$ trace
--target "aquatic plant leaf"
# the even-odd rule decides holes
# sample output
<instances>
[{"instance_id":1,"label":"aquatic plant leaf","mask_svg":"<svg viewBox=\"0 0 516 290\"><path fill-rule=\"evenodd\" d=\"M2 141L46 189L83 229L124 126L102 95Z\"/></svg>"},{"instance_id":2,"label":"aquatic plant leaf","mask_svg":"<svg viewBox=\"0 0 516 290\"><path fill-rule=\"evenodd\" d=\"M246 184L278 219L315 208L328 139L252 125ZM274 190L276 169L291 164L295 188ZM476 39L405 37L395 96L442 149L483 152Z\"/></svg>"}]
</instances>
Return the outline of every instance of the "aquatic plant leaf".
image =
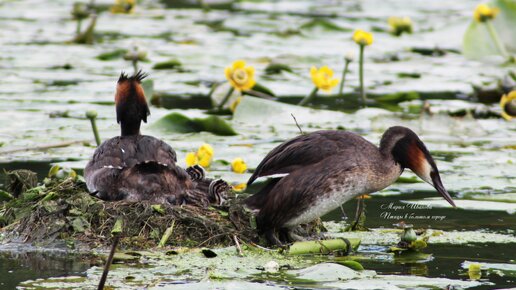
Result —
<instances>
[{"instance_id":1,"label":"aquatic plant leaf","mask_svg":"<svg viewBox=\"0 0 516 290\"><path fill-rule=\"evenodd\" d=\"M375 97L376 102L396 103L400 103L400 102L416 100L420 98L420 95L416 92L397 92L399 93L394 93Z\"/></svg>"},{"instance_id":2,"label":"aquatic plant leaf","mask_svg":"<svg viewBox=\"0 0 516 290\"><path fill-rule=\"evenodd\" d=\"M75 232L83 233L88 227L89 229L89 224L87 220L83 217L81 216L74 218L71 224Z\"/></svg>"},{"instance_id":3,"label":"aquatic plant leaf","mask_svg":"<svg viewBox=\"0 0 516 290\"><path fill-rule=\"evenodd\" d=\"M160 214L165 214L165 210L161 204L156 204L151 206L154 211Z\"/></svg>"},{"instance_id":4,"label":"aquatic plant leaf","mask_svg":"<svg viewBox=\"0 0 516 290\"><path fill-rule=\"evenodd\" d=\"M14 199L14 197L8 192L0 189L0 201L6 201Z\"/></svg>"},{"instance_id":5,"label":"aquatic plant leaf","mask_svg":"<svg viewBox=\"0 0 516 290\"><path fill-rule=\"evenodd\" d=\"M171 59L163 62L156 63L153 67L153 69L158 70L163 70L176 69L181 68L182 64L179 60L175 59Z\"/></svg>"},{"instance_id":6,"label":"aquatic plant leaf","mask_svg":"<svg viewBox=\"0 0 516 290\"><path fill-rule=\"evenodd\" d=\"M253 86L252 90L255 91L260 92L266 94L270 96L275 96L275 95L272 90L265 86L259 83L257 83Z\"/></svg>"},{"instance_id":7,"label":"aquatic plant leaf","mask_svg":"<svg viewBox=\"0 0 516 290\"><path fill-rule=\"evenodd\" d=\"M143 88L147 101L149 102L152 100L154 92L154 81L151 79L144 79L141 84Z\"/></svg>"},{"instance_id":8,"label":"aquatic plant leaf","mask_svg":"<svg viewBox=\"0 0 516 290\"><path fill-rule=\"evenodd\" d=\"M301 25L300 29L308 29L321 28L325 30L332 31L348 32L352 31L351 29L342 27L338 25L333 22L326 19L318 18L319 19L314 19L305 23Z\"/></svg>"},{"instance_id":9,"label":"aquatic plant leaf","mask_svg":"<svg viewBox=\"0 0 516 290\"><path fill-rule=\"evenodd\" d=\"M496 55L500 55L500 54L489 33L487 27L484 23L480 23L472 19L471 23L465 33L463 40L463 54L467 57L473 59L481 59L487 56ZM513 54L516 53L516 29L513 28L516 27L516 1L508 0L496 0L489 3L491 6L499 8L500 12L492 22L495 29L498 34L501 41L505 46L508 52Z\"/></svg>"},{"instance_id":10,"label":"aquatic plant leaf","mask_svg":"<svg viewBox=\"0 0 516 290\"><path fill-rule=\"evenodd\" d=\"M187 133L194 133L203 131L212 133L216 135L225 136L231 136L239 134L225 121L217 116L209 116L205 118L190 118L179 113L172 113L163 117L154 123L152 127L166 132Z\"/></svg>"},{"instance_id":11,"label":"aquatic plant leaf","mask_svg":"<svg viewBox=\"0 0 516 290\"><path fill-rule=\"evenodd\" d=\"M102 53L96 57L98 59L102 61L108 61L117 59L121 59L128 51L127 49L116 49L116 50L103 53Z\"/></svg>"},{"instance_id":12,"label":"aquatic plant leaf","mask_svg":"<svg viewBox=\"0 0 516 290\"><path fill-rule=\"evenodd\" d=\"M284 71L292 73L293 71L291 67L289 65L280 63L270 63L265 69L265 73L270 75L282 73L280 72Z\"/></svg>"},{"instance_id":13,"label":"aquatic plant leaf","mask_svg":"<svg viewBox=\"0 0 516 290\"><path fill-rule=\"evenodd\" d=\"M351 260L343 260L337 262L342 265L352 269L356 271L360 271L364 270L364 268L359 262Z\"/></svg>"},{"instance_id":14,"label":"aquatic plant leaf","mask_svg":"<svg viewBox=\"0 0 516 290\"><path fill-rule=\"evenodd\" d=\"M122 233L123 229L123 220L122 218L118 218L115 223L110 233L114 235Z\"/></svg>"}]
</instances>

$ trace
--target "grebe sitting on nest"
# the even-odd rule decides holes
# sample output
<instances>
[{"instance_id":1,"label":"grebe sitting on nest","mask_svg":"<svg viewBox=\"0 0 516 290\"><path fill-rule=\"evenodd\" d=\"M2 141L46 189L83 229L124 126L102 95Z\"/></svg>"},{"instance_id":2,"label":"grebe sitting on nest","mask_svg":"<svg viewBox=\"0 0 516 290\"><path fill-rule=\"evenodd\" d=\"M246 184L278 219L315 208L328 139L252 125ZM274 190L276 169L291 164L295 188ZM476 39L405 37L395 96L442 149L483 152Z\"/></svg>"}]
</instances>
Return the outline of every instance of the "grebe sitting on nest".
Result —
<instances>
[{"instance_id":1,"label":"grebe sitting on nest","mask_svg":"<svg viewBox=\"0 0 516 290\"><path fill-rule=\"evenodd\" d=\"M200 166L191 167L186 170L176 165L176 154L172 147L157 138L140 134L141 121L146 122L150 113L141 83L147 75L140 71L130 77L122 73L119 78L115 98L117 121L121 127L121 135L110 139L102 143L95 151L93 157L87 165L84 172L88 190L97 197L104 200L121 200L136 201L149 200L153 202L176 204L194 204L200 206L206 206L211 203L220 204L224 201L225 195L230 188L226 181L208 179L204 177L204 171Z\"/></svg>"}]
</instances>

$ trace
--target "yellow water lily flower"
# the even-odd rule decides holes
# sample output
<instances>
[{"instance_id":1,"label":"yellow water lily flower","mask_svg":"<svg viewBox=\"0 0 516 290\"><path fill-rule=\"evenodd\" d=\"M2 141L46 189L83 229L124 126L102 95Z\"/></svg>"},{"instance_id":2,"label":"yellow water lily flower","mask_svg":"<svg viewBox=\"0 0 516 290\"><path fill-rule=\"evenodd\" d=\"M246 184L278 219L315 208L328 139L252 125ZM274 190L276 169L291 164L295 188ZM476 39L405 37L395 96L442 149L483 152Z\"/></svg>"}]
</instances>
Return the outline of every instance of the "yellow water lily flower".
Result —
<instances>
[{"instance_id":1,"label":"yellow water lily flower","mask_svg":"<svg viewBox=\"0 0 516 290\"><path fill-rule=\"evenodd\" d=\"M185 160L186 165L189 167L195 165L200 165L205 168L209 167L211 163L214 153L213 147L211 145L204 143L206 144L201 145L197 151L198 152L191 152L187 153Z\"/></svg>"},{"instance_id":2,"label":"yellow water lily flower","mask_svg":"<svg viewBox=\"0 0 516 290\"><path fill-rule=\"evenodd\" d=\"M193 166L198 164L198 160L197 155L193 152L188 152L185 159L187 167Z\"/></svg>"},{"instance_id":3,"label":"yellow water lily flower","mask_svg":"<svg viewBox=\"0 0 516 290\"><path fill-rule=\"evenodd\" d=\"M318 69L314 66L315 67L311 67L310 72L312 80L314 84L317 88L322 90L326 92L330 92L332 89L334 87L339 83L339 79L333 78L334 73L332 69L331 70L328 66L324 66L319 69Z\"/></svg>"},{"instance_id":4,"label":"yellow water lily flower","mask_svg":"<svg viewBox=\"0 0 516 290\"><path fill-rule=\"evenodd\" d=\"M477 263L471 263L468 267L468 275L471 280L476 280L480 279L482 275L481 272L481 265Z\"/></svg>"},{"instance_id":5,"label":"yellow water lily flower","mask_svg":"<svg viewBox=\"0 0 516 290\"><path fill-rule=\"evenodd\" d=\"M388 19L388 23L390 27L390 33L394 35L399 36L404 33L412 33L413 28L411 19L408 17L389 17Z\"/></svg>"},{"instance_id":6,"label":"yellow water lily flower","mask_svg":"<svg viewBox=\"0 0 516 290\"><path fill-rule=\"evenodd\" d=\"M232 87L238 90L243 91L251 89L256 83L254 76L255 74L255 70L253 66L246 66L245 61L241 60L237 60L230 66L225 68L225 75Z\"/></svg>"},{"instance_id":7,"label":"yellow water lily flower","mask_svg":"<svg viewBox=\"0 0 516 290\"><path fill-rule=\"evenodd\" d=\"M234 113L236 109L236 108L240 103L242 99L242 96L240 96L237 98L231 103L229 108L232 113Z\"/></svg>"},{"instance_id":8,"label":"yellow water lily flower","mask_svg":"<svg viewBox=\"0 0 516 290\"><path fill-rule=\"evenodd\" d=\"M133 13L136 5L136 0L116 0L115 3L110 9L111 12L117 14L129 14Z\"/></svg>"},{"instance_id":9,"label":"yellow water lily flower","mask_svg":"<svg viewBox=\"0 0 516 290\"><path fill-rule=\"evenodd\" d=\"M360 45L367 46L372 44L373 42L373 34L365 31L363 30L358 29L357 31L356 29L352 37L353 41L358 44Z\"/></svg>"},{"instance_id":10,"label":"yellow water lily flower","mask_svg":"<svg viewBox=\"0 0 516 290\"><path fill-rule=\"evenodd\" d=\"M247 188L247 184L245 183L242 183L238 184L234 185L233 184L232 189L237 192L241 192L245 190Z\"/></svg>"},{"instance_id":11,"label":"yellow water lily flower","mask_svg":"<svg viewBox=\"0 0 516 290\"><path fill-rule=\"evenodd\" d=\"M241 174L245 172L247 169L247 165L243 159L241 158L235 158L231 163L231 168L233 172Z\"/></svg>"},{"instance_id":12,"label":"yellow water lily flower","mask_svg":"<svg viewBox=\"0 0 516 290\"><path fill-rule=\"evenodd\" d=\"M497 7L491 8L489 5L485 4L478 4L474 12L474 19L479 22L484 22L491 19L494 19L499 12L500 11Z\"/></svg>"},{"instance_id":13,"label":"yellow water lily flower","mask_svg":"<svg viewBox=\"0 0 516 290\"><path fill-rule=\"evenodd\" d=\"M196 155L198 159L198 164L205 168L210 166L214 153L213 147L206 143L199 147L199 148Z\"/></svg>"},{"instance_id":14,"label":"yellow water lily flower","mask_svg":"<svg viewBox=\"0 0 516 290\"><path fill-rule=\"evenodd\" d=\"M502 111L501 114L503 118L509 121L516 117L516 90L512 90L509 94L503 95L500 101L500 106Z\"/></svg>"}]
</instances>

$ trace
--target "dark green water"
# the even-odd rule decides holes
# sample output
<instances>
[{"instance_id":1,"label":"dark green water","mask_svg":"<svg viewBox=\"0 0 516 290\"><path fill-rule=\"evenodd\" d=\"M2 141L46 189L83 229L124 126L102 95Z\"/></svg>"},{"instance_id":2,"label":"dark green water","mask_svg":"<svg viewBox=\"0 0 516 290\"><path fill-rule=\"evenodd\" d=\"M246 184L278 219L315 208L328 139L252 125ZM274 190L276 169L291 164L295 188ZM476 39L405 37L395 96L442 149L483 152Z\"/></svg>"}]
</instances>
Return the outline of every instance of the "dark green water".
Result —
<instances>
[{"instance_id":1,"label":"dark green water","mask_svg":"<svg viewBox=\"0 0 516 290\"><path fill-rule=\"evenodd\" d=\"M22 248L18 250L14 249L4 250L0 250L0 289L14 289L20 282L34 279L54 277L59 276L84 275L84 271L91 267L89 261L85 261L76 256L60 252L40 252L33 249Z\"/></svg>"}]
</instances>

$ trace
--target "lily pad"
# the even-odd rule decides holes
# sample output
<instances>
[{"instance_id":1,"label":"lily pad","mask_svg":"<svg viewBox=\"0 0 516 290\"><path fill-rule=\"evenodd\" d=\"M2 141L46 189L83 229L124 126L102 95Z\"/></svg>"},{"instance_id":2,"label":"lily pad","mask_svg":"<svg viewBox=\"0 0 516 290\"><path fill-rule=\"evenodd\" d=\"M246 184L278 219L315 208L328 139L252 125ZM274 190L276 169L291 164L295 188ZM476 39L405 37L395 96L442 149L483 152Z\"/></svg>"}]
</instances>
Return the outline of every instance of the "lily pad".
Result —
<instances>
[{"instance_id":1,"label":"lily pad","mask_svg":"<svg viewBox=\"0 0 516 290\"><path fill-rule=\"evenodd\" d=\"M459 200L455 199L455 203L457 208L467 210L490 211L504 211L510 214L516 213L516 203L497 202L493 201L469 200ZM419 204L432 207L439 208L446 208L451 207L448 202L439 198L426 198L422 200L412 201L403 201L401 202Z\"/></svg>"},{"instance_id":2,"label":"lily pad","mask_svg":"<svg viewBox=\"0 0 516 290\"><path fill-rule=\"evenodd\" d=\"M117 49L115 50L99 54L96 58L102 61L108 61L117 59L121 59L128 51L127 49Z\"/></svg>"},{"instance_id":3,"label":"lily pad","mask_svg":"<svg viewBox=\"0 0 516 290\"><path fill-rule=\"evenodd\" d=\"M170 113L157 121L151 125L152 127L166 132L183 133L210 132L216 135L225 136L231 136L239 134L225 121L217 116L210 116L203 118L190 118L179 113Z\"/></svg>"},{"instance_id":4,"label":"lily pad","mask_svg":"<svg viewBox=\"0 0 516 290\"><path fill-rule=\"evenodd\" d=\"M153 69L158 70L163 70L176 69L181 68L182 64L179 60L175 59L172 59L170 60L158 63L156 63L153 67Z\"/></svg>"},{"instance_id":5,"label":"lily pad","mask_svg":"<svg viewBox=\"0 0 516 290\"><path fill-rule=\"evenodd\" d=\"M429 245L436 244L459 244L482 243L498 243L502 244L511 243L516 243L516 239L513 235L507 234L493 233L485 231L444 231L427 229L423 234L421 238L428 238L427 242ZM362 245L374 245L391 246L397 244L399 241L402 230L398 229L370 229L370 231L364 232L338 232L339 229L343 229L346 225L333 222L324 222L324 226L330 231L326 235L327 237L340 238L351 238L360 239Z\"/></svg>"},{"instance_id":6,"label":"lily pad","mask_svg":"<svg viewBox=\"0 0 516 290\"><path fill-rule=\"evenodd\" d=\"M299 279L316 281L321 282L328 282L333 281L354 279L364 277L375 275L374 271L367 271L359 272L352 269L346 266L334 263L322 263L300 270L290 271L290 274L296 275Z\"/></svg>"},{"instance_id":7,"label":"lily pad","mask_svg":"<svg viewBox=\"0 0 516 290\"><path fill-rule=\"evenodd\" d=\"M325 30L331 31L350 32L351 30L352 29L342 27L327 19L321 18L317 18L305 23L301 25L300 29L308 29L321 28Z\"/></svg>"},{"instance_id":8,"label":"lily pad","mask_svg":"<svg viewBox=\"0 0 516 290\"><path fill-rule=\"evenodd\" d=\"M442 289L450 287L453 288L466 288L478 286L485 284L477 281L466 281L443 278L432 278L416 276L386 275L378 275L373 278L367 279L353 280L340 282L326 283L325 286L340 289L400 289L404 288L411 289Z\"/></svg>"}]
</instances>

